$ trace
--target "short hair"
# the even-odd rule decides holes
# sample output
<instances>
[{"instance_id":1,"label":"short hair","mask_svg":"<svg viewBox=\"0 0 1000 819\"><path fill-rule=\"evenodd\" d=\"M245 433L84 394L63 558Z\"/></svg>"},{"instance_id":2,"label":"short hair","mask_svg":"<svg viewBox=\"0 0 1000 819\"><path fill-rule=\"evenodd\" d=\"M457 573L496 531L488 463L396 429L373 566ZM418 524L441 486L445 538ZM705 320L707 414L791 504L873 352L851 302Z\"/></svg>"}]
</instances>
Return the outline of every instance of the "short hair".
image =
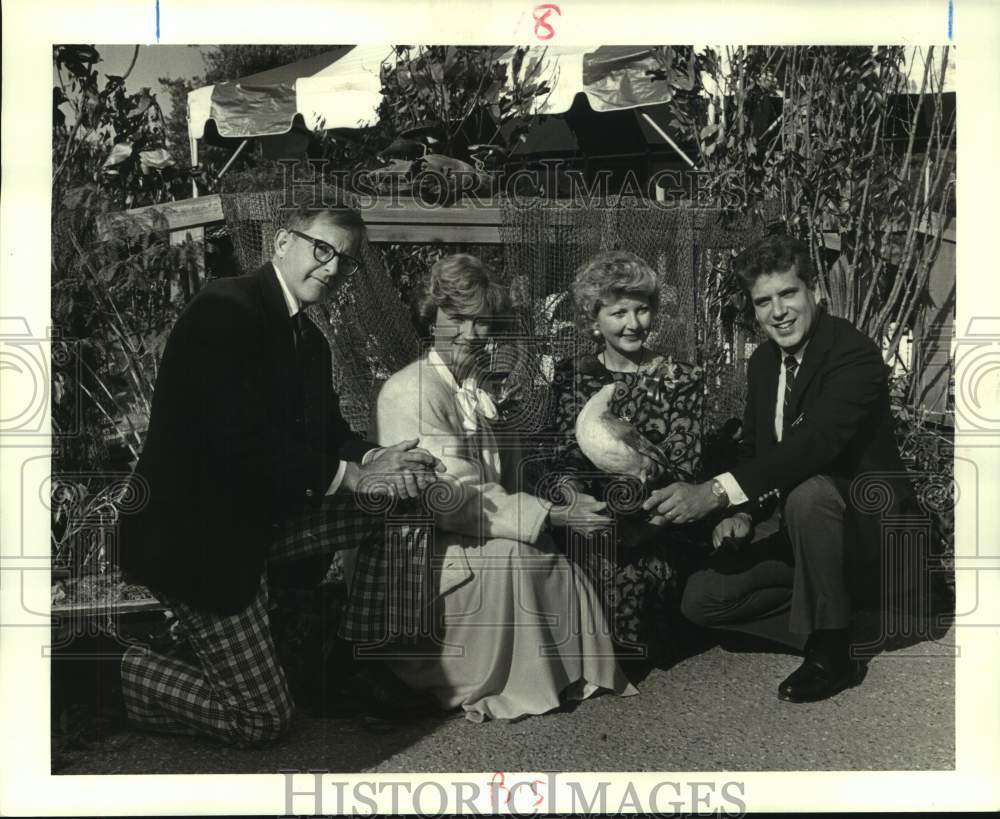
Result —
<instances>
[{"instance_id":1,"label":"short hair","mask_svg":"<svg viewBox=\"0 0 1000 819\"><path fill-rule=\"evenodd\" d=\"M785 272L794 269L803 283L810 288L814 286L816 277L808 246L805 242L782 233L774 233L761 239L748 247L732 260L731 267L732 273L736 276L745 292L749 294L754 284L761 276Z\"/></svg>"},{"instance_id":2,"label":"short hair","mask_svg":"<svg viewBox=\"0 0 1000 819\"><path fill-rule=\"evenodd\" d=\"M476 255L461 253L441 257L428 271L417 286L411 307L419 335L425 340L431 337L430 330L435 321L438 308L450 313L470 315L485 312L501 318L510 311L510 298L505 289L491 280L490 270Z\"/></svg>"},{"instance_id":3,"label":"short hair","mask_svg":"<svg viewBox=\"0 0 1000 819\"><path fill-rule=\"evenodd\" d=\"M354 231L363 236L366 231L366 226L360 211L346 204L339 202L328 204L310 201L279 209L279 227L289 230L306 230L315 223L317 219L324 218L337 227Z\"/></svg>"},{"instance_id":4,"label":"short hair","mask_svg":"<svg viewBox=\"0 0 1000 819\"><path fill-rule=\"evenodd\" d=\"M624 297L638 298L647 301L652 309L658 308L659 292L655 273L643 259L635 254L624 250L613 250L598 253L578 268L572 286L572 291L576 308L578 326L582 329L588 329L602 307Z\"/></svg>"}]
</instances>

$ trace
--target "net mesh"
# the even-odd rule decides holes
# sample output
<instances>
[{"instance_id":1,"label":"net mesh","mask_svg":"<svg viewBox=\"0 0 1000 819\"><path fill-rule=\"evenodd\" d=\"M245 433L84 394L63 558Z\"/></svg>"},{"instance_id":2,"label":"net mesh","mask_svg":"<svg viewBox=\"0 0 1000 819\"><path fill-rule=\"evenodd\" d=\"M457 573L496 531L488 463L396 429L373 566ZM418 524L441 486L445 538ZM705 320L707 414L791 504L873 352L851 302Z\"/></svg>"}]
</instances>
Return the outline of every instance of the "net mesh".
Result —
<instances>
[{"instance_id":1,"label":"net mesh","mask_svg":"<svg viewBox=\"0 0 1000 819\"><path fill-rule=\"evenodd\" d=\"M523 377L526 409L519 418L522 429L536 435L550 426L552 410L546 384L555 361L596 348L588 332L576 326L573 300L569 291L577 268L598 251L624 249L638 254L656 271L661 303L648 344L657 352L704 367L706 374L706 430L742 414L746 359L758 340L756 332L738 315L727 294L728 265L734 254L765 232L764 218L736 217L726 211L685 207L660 208L644 200L616 201L613 208L601 203L568 207L560 205L524 207L524 201L503 200L501 238L503 244L505 276L516 296L529 346L536 350L537 374Z\"/></svg>"},{"instance_id":2,"label":"net mesh","mask_svg":"<svg viewBox=\"0 0 1000 819\"><path fill-rule=\"evenodd\" d=\"M509 374L508 385L517 396L507 422L523 436L543 436L552 419L550 381L556 361L594 348L591 337L577 327L570 288L577 267L601 250L626 249L645 259L656 273L660 290L660 306L649 344L656 351L703 367L706 374L705 430L710 430L742 412L746 360L759 339L750 325L733 318L734 307L727 301L725 283L731 256L765 232L764 219L738 216L719 210L684 207L660 208L642 200L616 201L613 208L600 203L567 207L562 203L501 200L501 253L495 253L497 278L510 288L516 310L512 327L513 340L496 359ZM308 312L331 344L334 382L340 396L345 417L358 432L367 430L375 398L385 380L420 354L420 341L389 268L393 262L389 250L366 240L363 247L364 268L324 304L311 306ZM284 191L224 193L221 203L240 266L247 273L269 259L275 231L281 226ZM350 194L337 194L350 205Z\"/></svg>"}]
</instances>

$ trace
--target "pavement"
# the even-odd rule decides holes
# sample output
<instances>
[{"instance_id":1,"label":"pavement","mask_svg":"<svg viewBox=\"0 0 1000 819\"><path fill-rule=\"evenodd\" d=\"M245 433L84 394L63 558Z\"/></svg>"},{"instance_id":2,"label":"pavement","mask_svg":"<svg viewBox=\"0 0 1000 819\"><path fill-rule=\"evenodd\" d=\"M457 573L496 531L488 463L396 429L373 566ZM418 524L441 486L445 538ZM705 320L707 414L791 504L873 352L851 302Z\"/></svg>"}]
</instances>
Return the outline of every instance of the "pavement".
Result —
<instances>
[{"instance_id":1,"label":"pavement","mask_svg":"<svg viewBox=\"0 0 1000 819\"><path fill-rule=\"evenodd\" d=\"M935 634L893 640L870 659L864 682L825 702L805 705L784 703L776 699L777 684L799 665L797 656L715 645L666 669L656 669L638 684L640 695L628 698L601 696L549 714L517 721L473 724L459 715L429 718L399 726L372 725L356 715L322 719L298 714L289 734L269 747L245 750L224 748L206 739L141 733L130 729L118 730L69 752L53 767L56 774L275 773L282 770L319 770L333 772L628 771L948 770L955 766L955 670L952 631L943 628Z\"/></svg>"}]
</instances>

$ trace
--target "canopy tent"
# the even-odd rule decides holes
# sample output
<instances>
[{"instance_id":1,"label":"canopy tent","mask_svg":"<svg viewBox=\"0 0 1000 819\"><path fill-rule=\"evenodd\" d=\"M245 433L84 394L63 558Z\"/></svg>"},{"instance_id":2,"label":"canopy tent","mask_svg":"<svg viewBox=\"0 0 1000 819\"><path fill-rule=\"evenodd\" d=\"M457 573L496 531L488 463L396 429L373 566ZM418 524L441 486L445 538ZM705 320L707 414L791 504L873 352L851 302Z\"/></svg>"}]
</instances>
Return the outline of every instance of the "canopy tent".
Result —
<instances>
[{"instance_id":1,"label":"canopy tent","mask_svg":"<svg viewBox=\"0 0 1000 819\"><path fill-rule=\"evenodd\" d=\"M695 78L671 76L669 81L652 81L649 72L664 72L663 46L553 46L536 46L525 50L517 72L513 70L518 49L512 47L499 60L509 65L508 83L515 74L520 78L535 78L544 80L550 88L549 93L539 97L532 107L532 113L559 115L578 107L583 96L591 110L598 113L634 109L642 133L651 132L670 147L691 168L695 163L657 121L665 118L651 115L653 110L671 101L678 86L693 88Z\"/></svg>"},{"instance_id":2,"label":"canopy tent","mask_svg":"<svg viewBox=\"0 0 1000 819\"><path fill-rule=\"evenodd\" d=\"M523 56L519 75L546 79L552 93L539 97L531 112L538 114L563 114L579 103L579 94L585 96L591 108L597 112L635 109L644 130L650 129L661 136L690 166L694 164L674 142L657 121L662 105L671 101L677 89L692 90L696 88L696 77L670 69L670 46L618 46L582 47L532 46ZM925 48L913 46L906 49L904 71L907 82L896 97L918 94L922 85L928 52ZM948 51L947 69L943 85L939 86L941 50L935 48L925 91L931 93L940 90L949 95L954 95L956 84L955 48ZM719 55L723 72L728 72L728 51L722 46L712 46ZM722 91L713 86L710 77L704 77L707 85L703 93L718 95ZM509 64L514 61L516 49L510 49L500 60ZM946 105L954 107L954 96L946 97ZM694 45L696 51L702 51L706 45Z\"/></svg>"},{"instance_id":3,"label":"canopy tent","mask_svg":"<svg viewBox=\"0 0 1000 819\"><path fill-rule=\"evenodd\" d=\"M380 70L383 62L395 59L392 45L362 45L339 47L307 59L239 79L195 89L188 94L189 133L193 163L197 158L197 140L204 139L211 144L238 147L251 137L294 139L296 131L360 127L373 119L381 98ZM584 94L594 111L620 110L668 102L673 93L667 83L650 83L644 72L657 66L654 47L591 46L564 48L528 48L520 75L536 69L553 89L535 113L556 114L568 112L578 94ZM500 57L501 62L511 62L515 51L512 47Z\"/></svg>"},{"instance_id":4,"label":"canopy tent","mask_svg":"<svg viewBox=\"0 0 1000 819\"><path fill-rule=\"evenodd\" d=\"M578 94L584 94L592 109L599 112L635 108L669 102L675 92L669 82L652 82L646 72L660 70L663 66L657 56L662 46L599 46L561 47L530 47L524 55L519 73L520 77L533 76L546 80L552 92L540 97L532 112L539 114L558 114L566 112L573 106ZM511 49L499 59L508 65L514 60L516 49Z\"/></svg>"},{"instance_id":5,"label":"canopy tent","mask_svg":"<svg viewBox=\"0 0 1000 819\"><path fill-rule=\"evenodd\" d=\"M396 59L393 45L357 45L339 47L310 58L243 78L193 90L188 96L189 132L193 164L197 162L197 139L241 149L249 138L262 138L279 155L288 155L304 147L312 130L362 127L373 119L381 99L381 65ZM580 103L581 94L594 112L634 110L644 132L659 136L692 168L695 163L667 133L655 108L669 102L677 89L694 89L696 77L670 70L668 46L535 46L525 49L516 75L544 79L552 91L535 99L532 113L561 115ZM907 52L908 91L919 90L924 68L924 49L913 47ZM954 90L954 50L950 51L944 91ZM512 68L518 49L506 47L499 59ZM718 49L725 64L725 51ZM649 72L658 72L655 82Z\"/></svg>"},{"instance_id":6,"label":"canopy tent","mask_svg":"<svg viewBox=\"0 0 1000 819\"><path fill-rule=\"evenodd\" d=\"M188 124L193 163L197 157L197 140L204 138L212 144L239 146L247 139L257 137L275 138L291 134L299 123L308 131L338 128L356 128L372 120L381 98L380 68L383 62L394 53L391 45L359 45L339 47L307 59L231 81L195 89L188 94Z\"/></svg>"}]
</instances>

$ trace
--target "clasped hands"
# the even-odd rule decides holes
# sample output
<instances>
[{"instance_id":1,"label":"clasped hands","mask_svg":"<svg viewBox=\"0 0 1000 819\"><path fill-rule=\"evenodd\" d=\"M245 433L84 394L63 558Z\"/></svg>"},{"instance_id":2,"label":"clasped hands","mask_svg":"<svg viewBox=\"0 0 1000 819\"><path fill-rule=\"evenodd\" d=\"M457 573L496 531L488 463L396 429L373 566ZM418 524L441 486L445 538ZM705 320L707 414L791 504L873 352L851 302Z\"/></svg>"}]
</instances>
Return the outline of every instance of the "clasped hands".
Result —
<instances>
[{"instance_id":1,"label":"clasped hands","mask_svg":"<svg viewBox=\"0 0 1000 819\"><path fill-rule=\"evenodd\" d=\"M700 520L720 507L720 499L712 492L711 481L700 484L674 483L664 488L653 491L643 505L644 511L653 512L649 522L654 525L681 524ZM606 505L581 491L577 485L565 482L562 489L564 504L553 506L550 512L550 523L557 527L563 526L585 533L609 525L612 521L604 512ZM738 512L721 520L713 530L713 547L718 548L726 538L744 541L750 538L753 528L752 518L745 512Z\"/></svg>"},{"instance_id":2,"label":"clasped hands","mask_svg":"<svg viewBox=\"0 0 1000 819\"><path fill-rule=\"evenodd\" d=\"M438 480L438 475L446 471L444 464L432 454L417 446L419 439L408 439L378 450L369 462L363 465L353 464L355 475L350 487L354 491L375 495L394 495L404 499L418 497L423 490Z\"/></svg>"},{"instance_id":3,"label":"clasped hands","mask_svg":"<svg viewBox=\"0 0 1000 819\"><path fill-rule=\"evenodd\" d=\"M653 490L643 505L643 509L652 513L650 523L660 526L671 524L684 524L699 521L720 508L720 500L712 491L712 482L708 481L698 484L676 482L661 489ZM724 539L747 540L752 532L752 519L746 512L740 512L722 519L713 529L713 546L718 548Z\"/></svg>"}]
</instances>

